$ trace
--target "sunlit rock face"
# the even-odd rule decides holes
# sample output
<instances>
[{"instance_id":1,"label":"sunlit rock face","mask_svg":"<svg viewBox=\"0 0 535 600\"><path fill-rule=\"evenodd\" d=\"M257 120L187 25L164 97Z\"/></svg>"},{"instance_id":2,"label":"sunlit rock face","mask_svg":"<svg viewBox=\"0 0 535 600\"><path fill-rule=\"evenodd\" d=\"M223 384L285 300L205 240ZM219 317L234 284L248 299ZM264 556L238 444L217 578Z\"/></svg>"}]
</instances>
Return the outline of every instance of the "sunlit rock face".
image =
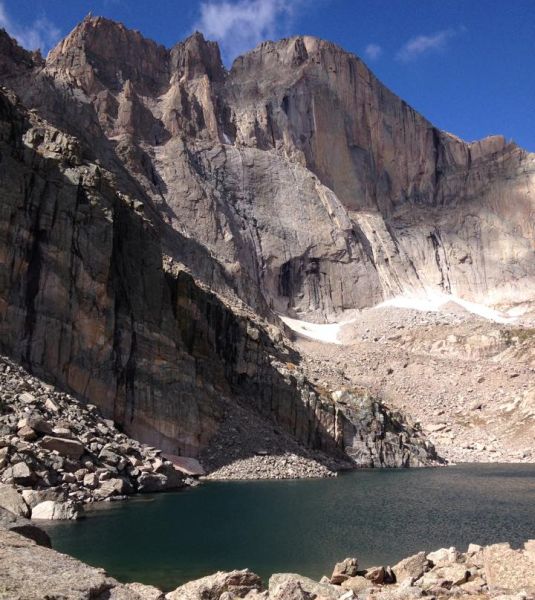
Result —
<instances>
[{"instance_id":1,"label":"sunlit rock face","mask_svg":"<svg viewBox=\"0 0 535 600\"><path fill-rule=\"evenodd\" d=\"M400 293L440 290L477 302L510 305L533 298L535 271L533 201L535 158L497 135L469 144L436 128L381 84L360 59L328 42L306 36L265 43L236 60L228 73L222 66L217 46L195 34L169 51L109 20L88 18L48 56L45 71L82 89L95 109L103 131L174 230L185 232L216 256L231 285L243 299L259 310L264 303L280 312L330 318L344 309L364 307Z\"/></svg>"},{"instance_id":2,"label":"sunlit rock face","mask_svg":"<svg viewBox=\"0 0 535 600\"><path fill-rule=\"evenodd\" d=\"M275 327L276 312L318 320L330 319L346 309L365 307L408 291L440 290L475 301L510 304L532 299L534 278L534 157L496 136L470 145L438 130L384 87L358 58L325 41L305 37L266 43L235 61L229 72L223 67L217 45L196 34L169 50L107 19L88 17L44 59L21 50L5 33L0 33L2 215L0 225L0 321L2 350L83 398L95 402L130 434L173 453L195 455L208 444L224 419L226 402L239 401L311 448L334 454L352 454L360 464L422 464L433 454L401 418L385 415L381 406L365 401L366 415L359 423L360 399L351 410L340 409L330 391L311 384L294 364L300 361L284 343Z\"/></svg>"}]
</instances>

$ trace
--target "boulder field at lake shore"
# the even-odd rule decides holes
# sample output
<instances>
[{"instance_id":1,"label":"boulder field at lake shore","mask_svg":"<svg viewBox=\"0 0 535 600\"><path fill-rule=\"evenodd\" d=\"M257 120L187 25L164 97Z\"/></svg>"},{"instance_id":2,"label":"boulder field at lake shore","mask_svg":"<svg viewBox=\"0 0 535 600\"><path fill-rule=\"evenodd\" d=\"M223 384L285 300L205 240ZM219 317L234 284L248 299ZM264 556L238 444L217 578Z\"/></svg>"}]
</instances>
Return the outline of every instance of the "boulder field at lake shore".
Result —
<instances>
[{"instance_id":1,"label":"boulder field at lake shore","mask_svg":"<svg viewBox=\"0 0 535 600\"><path fill-rule=\"evenodd\" d=\"M77 519L83 505L99 501L123 499L132 494L173 490L197 483L193 477L205 473L197 461L163 454L159 449L138 442L118 430L112 421L104 419L96 406L80 402L70 395L59 391L30 374L7 358L0 357L0 507L18 516L36 520Z\"/></svg>"},{"instance_id":2,"label":"boulder field at lake shore","mask_svg":"<svg viewBox=\"0 0 535 600\"><path fill-rule=\"evenodd\" d=\"M422 552L402 560L392 567L378 566L366 569L360 568L356 558L348 558L336 564L330 578L325 576L318 582L298 574L286 573L272 574L266 587L259 576L247 569L216 573L188 583L166 593L152 586L136 583L123 584L108 576L104 569L91 567L71 557L53 550L36 542L35 534L31 540L12 529L0 528L0 600L42 600L43 598L60 600L234 600L241 597L250 600L398 600L421 598L442 600L447 598L513 600L530 600L535 598L535 540L527 541L522 549L512 549L507 542L483 547L473 544L463 554L454 548L442 549L429 553Z\"/></svg>"}]
</instances>

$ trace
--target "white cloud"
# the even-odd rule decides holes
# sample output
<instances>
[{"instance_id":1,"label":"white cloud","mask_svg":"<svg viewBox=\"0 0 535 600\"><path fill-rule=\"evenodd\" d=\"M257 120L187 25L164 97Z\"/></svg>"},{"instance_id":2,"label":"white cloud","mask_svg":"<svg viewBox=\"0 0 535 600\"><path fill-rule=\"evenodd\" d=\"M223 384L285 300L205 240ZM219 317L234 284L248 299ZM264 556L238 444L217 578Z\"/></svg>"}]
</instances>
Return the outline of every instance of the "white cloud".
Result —
<instances>
[{"instance_id":1,"label":"white cloud","mask_svg":"<svg viewBox=\"0 0 535 600\"><path fill-rule=\"evenodd\" d=\"M382 47L380 45L373 43L369 43L366 47L364 52L368 59L373 60L371 61L378 59L381 55L383 51Z\"/></svg>"},{"instance_id":2,"label":"white cloud","mask_svg":"<svg viewBox=\"0 0 535 600\"><path fill-rule=\"evenodd\" d=\"M396 56L397 59L403 62L409 62L429 52L444 50L450 39L458 34L458 31L451 29L447 29L428 35L421 35L411 38L401 47Z\"/></svg>"},{"instance_id":3,"label":"white cloud","mask_svg":"<svg viewBox=\"0 0 535 600\"><path fill-rule=\"evenodd\" d=\"M225 59L230 61L240 54L252 48L262 41L283 35L298 1L290 2L283 0L239 0L235 1L223 0L206 0L200 4L200 18L193 28L200 31L208 38L219 42Z\"/></svg>"},{"instance_id":4,"label":"white cloud","mask_svg":"<svg viewBox=\"0 0 535 600\"><path fill-rule=\"evenodd\" d=\"M60 39L60 30L44 16L37 19L29 26L23 26L13 21L8 15L5 9L4 3L0 1L0 28L4 28L20 45L29 50L35 50L40 49L44 54Z\"/></svg>"}]
</instances>

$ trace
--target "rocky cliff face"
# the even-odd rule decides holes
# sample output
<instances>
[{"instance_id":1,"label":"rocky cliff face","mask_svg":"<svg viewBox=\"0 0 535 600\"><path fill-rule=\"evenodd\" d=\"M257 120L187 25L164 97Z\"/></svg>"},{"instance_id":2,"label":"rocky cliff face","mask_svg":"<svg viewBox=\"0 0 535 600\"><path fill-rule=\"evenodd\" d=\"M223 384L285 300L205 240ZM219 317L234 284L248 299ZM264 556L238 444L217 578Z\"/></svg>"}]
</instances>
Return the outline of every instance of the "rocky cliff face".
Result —
<instances>
[{"instance_id":1,"label":"rocky cliff face","mask_svg":"<svg viewBox=\"0 0 535 600\"><path fill-rule=\"evenodd\" d=\"M164 252L157 232L161 222L153 220L138 198L121 191L121 180L91 159L91 151L83 141L55 128L24 107L13 93L5 90L0 91L2 214L0 234L0 344L4 351L53 383L95 403L128 434L173 454L194 456L207 447L225 419L225 407L230 403L239 404L262 420L266 429L276 427L300 445L348 461L345 451L356 439L364 441L370 451L355 464L395 465L424 464L435 459L434 451L420 433L376 403L369 404L369 421L355 422L350 436L340 433L352 417L338 405L329 390L313 386L298 369L299 356L285 345L279 330L256 319L245 308L231 307L198 283ZM180 246L183 237L176 231L173 243Z\"/></svg>"},{"instance_id":2,"label":"rocky cliff face","mask_svg":"<svg viewBox=\"0 0 535 600\"><path fill-rule=\"evenodd\" d=\"M498 136L469 144L439 130L384 87L358 58L327 42L304 36L265 44L237 60L228 73L222 67L217 47L197 34L168 51L108 20L87 19L51 53L43 70L57 80L73 82L91 100L106 136L173 228L197 240L217 258L240 296L258 309L261 303L252 290L259 291L263 300L277 311L326 318L348 308L370 306L392 295L438 290L480 302L509 305L532 299L535 275L533 213L534 157ZM239 286L244 277L253 285Z\"/></svg>"},{"instance_id":3,"label":"rocky cliff face","mask_svg":"<svg viewBox=\"0 0 535 600\"><path fill-rule=\"evenodd\" d=\"M263 44L224 70L217 46L196 34L168 50L110 20L88 17L45 59L25 52L4 34L0 34L0 93L2 208L0 239L0 325L2 350L69 390L96 403L129 434L174 453L196 455L218 432L229 402L238 403L310 448L337 456L350 455L357 464L421 464L433 455L416 430L378 404L348 390L349 406L337 403L329 389L311 384L298 367L299 359L278 333L276 312L328 319L343 310L372 305L386 297L405 292L438 289L481 301L514 303L532 298L535 270L532 211L535 158L497 137L470 145L438 130L383 87L357 58L328 43L306 37Z\"/></svg>"}]
</instances>

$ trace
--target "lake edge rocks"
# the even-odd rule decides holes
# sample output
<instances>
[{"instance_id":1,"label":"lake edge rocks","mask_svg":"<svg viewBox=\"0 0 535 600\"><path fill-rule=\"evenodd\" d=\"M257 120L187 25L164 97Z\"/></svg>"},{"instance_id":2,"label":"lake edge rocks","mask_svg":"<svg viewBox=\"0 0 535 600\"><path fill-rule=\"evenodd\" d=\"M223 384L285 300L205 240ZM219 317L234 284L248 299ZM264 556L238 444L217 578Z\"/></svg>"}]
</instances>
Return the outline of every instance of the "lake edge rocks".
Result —
<instances>
[{"instance_id":1,"label":"lake edge rocks","mask_svg":"<svg viewBox=\"0 0 535 600\"><path fill-rule=\"evenodd\" d=\"M399 562L391 568L382 566L359 570L357 558L348 558L335 566L331 579L324 577L319 581L293 573L279 573L271 575L266 589L259 576L247 569L216 573L187 583L166 594L155 587L139 583L123 584L108 576L104 569L91 567L76 559L41 545L15 531L0 527L0 580L3 586L1 591L10 594L9 599L40 600L44 597L60 597L64 600L79 600L87 598L110 598L126 600L233 600L240 598L251 600L410 600L421 597L443 600L451 597L478 600L497 598L501 600L529 600L535 597L535 540L526 541L523 548L513 550L507 542L483 547L472 543L464 553L452 548L443 548L430 553L420 552Z\"/></svg>"},{"instance_id":2,"label":"lake edge rocks","mask_svg":"<svg viewBox=\"0 0 535 600\"><path fill-rule=\"evenodd\" d=\"M22 518L29 517L35 520L54 520L77 519L81 514L83 505L104 501L122 500L133 494L174 490L197 483L194 478L179 465L165 458L159 449L137 442L118 430L112 421L103 418L96 406L84 403L31 375L10 359L0 356L0 507Z\"/></svg>"}]
</instances>

